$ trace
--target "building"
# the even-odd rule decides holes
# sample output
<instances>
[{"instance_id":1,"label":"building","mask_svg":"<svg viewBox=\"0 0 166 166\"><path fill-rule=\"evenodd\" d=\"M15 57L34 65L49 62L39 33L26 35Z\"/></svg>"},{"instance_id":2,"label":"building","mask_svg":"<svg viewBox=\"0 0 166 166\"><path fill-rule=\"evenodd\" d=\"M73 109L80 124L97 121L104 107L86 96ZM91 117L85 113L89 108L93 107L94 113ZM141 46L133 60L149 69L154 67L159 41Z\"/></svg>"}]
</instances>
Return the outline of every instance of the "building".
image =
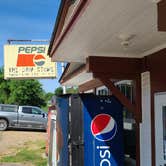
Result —
<instances>
[{"instance_id":1,"label":"building","mask_svg":"<svg viewBox=\"0 0 166 166\"><path fill-rule=\"evenodd\" d=\"M62 0L58 16L53 33L49 49L49 53L53 61L69 62L60 80L63 85L78 85L80 92L96 91L97 87L105 86L116 96L127 109L133 113L136 123L136 160L137 166L157 166L166 164L166 88L165 66L166 62L166 22L165 18L166 12L166 0L112 0L114 1L106 0ZM133 91L134 97L132 102L121 92L115 84L125 80L131 80L133 87Z\"/></svg>"}]
</instances>

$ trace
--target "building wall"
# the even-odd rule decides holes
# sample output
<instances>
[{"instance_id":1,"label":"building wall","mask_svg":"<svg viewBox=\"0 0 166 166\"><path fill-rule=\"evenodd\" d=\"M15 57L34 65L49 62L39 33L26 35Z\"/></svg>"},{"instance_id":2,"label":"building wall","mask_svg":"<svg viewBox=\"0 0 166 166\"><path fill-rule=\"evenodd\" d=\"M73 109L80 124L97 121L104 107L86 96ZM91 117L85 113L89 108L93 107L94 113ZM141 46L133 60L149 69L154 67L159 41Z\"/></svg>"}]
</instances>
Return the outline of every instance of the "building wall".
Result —
<instances>
[{"instance_id":1,"label":"building wall","mask_svg":"<svg viewBox=\"0 0 166 166\"><path fill-rule=\"evenodd\" d=\"M152 145L151 143L152 149L152 166L155 166L156 161L156 152L157 154L155 147L156 142L155 139L155 114L154 101L154 97L155 93L162 92L166 92L166 79L165 75L166 63L166 49L162 49L164 50L160 50L160 51L148 56L146 60L147 60L147 66L151 74L151 139Z\"/></svg>"}]
</instances>

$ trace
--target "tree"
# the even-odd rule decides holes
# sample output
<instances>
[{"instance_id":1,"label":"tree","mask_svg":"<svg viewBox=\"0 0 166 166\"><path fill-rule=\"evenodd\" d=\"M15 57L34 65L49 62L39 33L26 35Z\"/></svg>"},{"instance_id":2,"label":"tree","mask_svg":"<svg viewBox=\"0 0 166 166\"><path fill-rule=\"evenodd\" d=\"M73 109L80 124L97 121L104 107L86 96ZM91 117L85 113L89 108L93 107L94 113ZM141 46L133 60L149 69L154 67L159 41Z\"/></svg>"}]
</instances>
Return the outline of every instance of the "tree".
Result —
<instances>
[{"instance_id":1,"label":"tree","mask_svg":"<svg viewBox=\"0 0 166 166\"><path fill-rule=\"evenodd\" d=\"M52 97L56 94L49 92L47 94L46 92L44 98L47 105L48 106L50 106Z\"/></svg>"},{"instance_id":2,"label":"tree","mask_svg":"<svg viewBox=\"0 0 166 166\"><path fill-rule=\"evenodd\" d=\"M78 87L69 87L71 88L67 88L66 91L68 94L75 94L79 92L78 89Z\"/></svg>"},{"instance_id":3,"label":"tree","mask_svg":"<svg viewBox=\"0 0 166 166\"><path fill-rule=\"evenodd\" d=\"M4 75L3 68L1 68L0 71L0 103L7 104L11 104L26 105L41 106L45 106L46 102L45 103L44 96L45 94L43 88L42 90L42 86L38 80L4 80Z\"/></svg>"},{"instance_id":4,"label":"tree","mask_svg":"<svg viewBox=\"0 0 166 166\"><path fill-rule=\"evenodd\" d=\"M8 80L9 81L5 80L4 79L4 72L3 68L0 68L0 103L8 103L8 100L10 95L10 91L9 87L10 81Z\"/></svg>"},{"instance_id":5,"label":"tree","mask_svg":"<svg viewBox=\"0 0 166 166\"><path fill-rule=\"evenodd\" d=\"M66 88L66 93L69 94L75 94L79 92L77 87L68 87L70 88ZM64 94L63 93L63 88L62 87L58 87L57 89L56 87L55 94L56 96Z\"/></svg>"},{"instance_id":6,"label":"tree","mask_svg":"<svg viewBox=\"0 0 166 166\"><path fill-rule=\"evenodd\" d=\"M45 98L44 96L46 102L50 101L51 99L54 95L54 93L49 92L45 94Z\"/></svg>"},{"instance_id":7,"label":"tree","mask_svg":"<svg viewBox=\"0 0 166 166\"><path fill-rule=\"evenodd\" d=\"M9 102L13 104L24 105L42 106L45 106L46 104L44 98L44 92L41 85L38 80L12 80L10 84L10 89L12 93L12 94L9 98Z\"/></svg>"},{"instance_id":8,"label":"tree","mask_svg":"<svg viewBox=\"0 0 166 166\"><path fill-rule=\"evenodd\" d=\"M63 93L63 88L61 87L59 87L55 89L55 94L56 96L64 94Z\"/></svg>"}]
</instances>

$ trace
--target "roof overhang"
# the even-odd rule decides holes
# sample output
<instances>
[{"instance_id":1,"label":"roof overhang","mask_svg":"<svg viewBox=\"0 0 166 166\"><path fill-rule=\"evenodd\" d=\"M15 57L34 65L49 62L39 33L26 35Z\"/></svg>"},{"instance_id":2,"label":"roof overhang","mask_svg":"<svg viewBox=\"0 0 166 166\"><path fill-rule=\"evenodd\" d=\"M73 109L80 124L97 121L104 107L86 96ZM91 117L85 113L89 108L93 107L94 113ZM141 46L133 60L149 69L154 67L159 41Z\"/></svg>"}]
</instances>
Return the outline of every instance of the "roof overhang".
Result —
<instances>
[{"instance_id":1,"label":"roof overhang","mask_svg":"<svg viewBox=\"0 0 166 166\"><path fill-rule=\"evenodd\" d=\"M59 14L53 34L50 46L49 53L53 61L58 61L69 62L65 71L61 77L60 83L64 85L77 85L82 89L86 89L87 85L92 88L103 85L100 81L96 79L96 73L102 75L106 71L112 79L116 79L120 80L127 79L132 79L136 73L131 73L138 69L143 70L146 65L140 65L146 61L146 57L165 48L166 48L166 25L165 17L166 13L166 1L162 0L137 0L133 1L129 0L125 1L118 0L114 1L105 0L101 1L95 0L78 0L73 3L63 0L60 9ZM101 66L101 58L106 61Z\"/></svg>"},{"instance_id":2,"label":"roof overhang","mask_svg":"<svg viewBox=\"0 0 166 166\"><path fill-rule=\"evenodd\" d=\"M65 70L59 81L60 81L61 84L65 86L70 86L75 85L79 86L84 83L88 81L93 79L93 77L92 73L87 73L86 66L85 64L79 63L71 63L67 65Z\"/></svg>"},{"instance_id":3,"label":"roof overhang","mask_svg":"<svg viewBox=\"0 0 166 166\"><path fill-rule=\"evenodd\" d=\"M60 83L63 85L67 86L76 85L78 86L80 91L85 91L99 87L103 85L103 83L97 79L98 75L107 77L108 76L110 77L113 82L126 79L131 80L135 79L135 75L139 74L144 70L143 68L145 61L145 59L135 58L126 58L106 57L100 57L92 56L88 58L87 57L86 64L78 63L69 63L60 79Z\"/></svg>"},{"instance_id":4,"label":"roof overhang","mask_svg":"<svg viewBox=\"0 0 166 166\"><path fill-rule=\"evenodd\" d=\"M60 17L56 27L55 27L49 51L51 57L53 61L57 61L74 62L85 63L87 57L92 56L122 57L141 58L148 55L160 50L166 47L166 33L164 32L158 31L158 29L164 31L166 26L165 24L166 4L164 0L159 2L154 0L137 0L133 1L129 0L125 1L118 0L114 1L106 0L101 1L95 0L78 0L72 4L67 1L63 1L63 8L61 8Z\"/></svg>"}]
</instances>

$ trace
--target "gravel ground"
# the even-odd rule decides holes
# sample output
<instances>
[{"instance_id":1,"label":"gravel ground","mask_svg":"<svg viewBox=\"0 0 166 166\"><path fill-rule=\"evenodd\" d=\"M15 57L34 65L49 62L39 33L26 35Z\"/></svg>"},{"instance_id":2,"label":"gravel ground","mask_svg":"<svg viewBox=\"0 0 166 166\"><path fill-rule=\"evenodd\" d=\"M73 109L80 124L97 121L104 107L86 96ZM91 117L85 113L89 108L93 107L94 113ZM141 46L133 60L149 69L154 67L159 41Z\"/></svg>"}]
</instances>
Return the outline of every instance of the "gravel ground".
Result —
<instances>
[{"instance_id":1,"label":"gravel ground","mask_svg":"<svg viewBox=\"0 0 166 166\"><path fill-rule=\"evenodd\" d=\"M16 149L18 149L22 147L28 142L33 141L33 142L39 140L46 140L46 134L45 132L33 131L19 131L21 130L15 131L9 131L11 130L7 131L0 132L0 157L13 154L17 152ZM29 166L31 165L19 164L15 164L11 163L5 164L0 163L0 166Z\"/></svg>"}]
</instances>

